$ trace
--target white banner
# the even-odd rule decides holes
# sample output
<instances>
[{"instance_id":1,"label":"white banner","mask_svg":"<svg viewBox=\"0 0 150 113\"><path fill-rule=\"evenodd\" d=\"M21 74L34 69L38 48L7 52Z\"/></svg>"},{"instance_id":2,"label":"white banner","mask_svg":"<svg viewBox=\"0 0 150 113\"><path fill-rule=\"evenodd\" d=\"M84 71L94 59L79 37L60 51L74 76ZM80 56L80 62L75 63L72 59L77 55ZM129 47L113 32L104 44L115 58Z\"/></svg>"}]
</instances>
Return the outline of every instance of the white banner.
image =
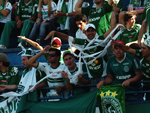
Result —
<instances>
[{"instance_id":1,"label":"white banner","mask_svg":"<svg viewBox=\"0 0 150 113\"><path fill-rule=\"evenodd\" d=\"M0 113L16 113L17 107L20 99L17 97L9 97L8 99L0 103Z\"/></svg>"}]
</instances>

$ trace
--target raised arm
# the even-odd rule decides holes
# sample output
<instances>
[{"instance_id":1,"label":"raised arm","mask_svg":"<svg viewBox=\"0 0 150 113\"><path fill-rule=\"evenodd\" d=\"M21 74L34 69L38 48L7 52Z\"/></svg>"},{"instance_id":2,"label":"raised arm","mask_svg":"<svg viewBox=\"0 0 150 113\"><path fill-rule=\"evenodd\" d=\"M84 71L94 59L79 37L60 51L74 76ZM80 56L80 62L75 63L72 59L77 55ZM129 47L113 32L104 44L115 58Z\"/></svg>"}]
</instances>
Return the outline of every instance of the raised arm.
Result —
<instances>
[{"instance_id":1,"label":"raised arm","mask_svg":"<svg viewBox=\"0 0 150 113\"><path fill-rule=\"evenodd\" d=\"M113 6L115 2L115 0L108 0L108 4L111 6Z\"/></svg>"},{"instance_id":2,"label":"raised arm","mask_svg":"<svg viewBox=\"0 0 150 113\"><path fill-rule=\"evenodd\" d=\"M47 46L37 54L29 59L27 63L33 67L37 68L36 67L38 66L38 62L36 62L37 59L44 54L48 53L47 52L50 48L50 46Z\"/></svg>"},{"instance_id":3,"label":"raised arm","mask_svg":"<svg viewBox=\"0 0 150 113\"><path fill-rule=\"evenodd\" d=\"M122 50L125 52L132 54L134 57L136 53L137 52L133 49L132 49L129 47L116 42L116 41L112 39L111 44L117 46Z\"/></svg>"},{"instance_id":4,"label":"raised arm","mask_svg":"<svg viewBox=\"0 0 150 113\"><path fill-rule=\"evenodd\" d=\"M21 39L26 41L31 45L39 50L43 50L43 47L38 44L38 43L33 41L29 39L24 36L18 36L18 38L22 38Z\"/></svg>"},{"instance_id":5,"label":"raised arm","mask_svg":"<svg viewBox=\"0 0 150 113\"><path fill-rule=\"evenodd\" d=\"M46 40L50 37L54 38L54 35L58 36L60 39L67 41L69 40L69 36L63 33L55 31L51 31L46 37L44 40ZM73 38L73 43L75 43L74 39Z\"/></svg>"},{"instance_id":6,"label":"raised arm","mask_svg":"<svg viewBox=\"0 0 150 113\"><path fill-rule=\"evenodd\" d=\"M75 6L74 10L79 13L81 13L81 11L82 5L84 0L78 0L78 1Z\"/></svg>"}]
</instances>

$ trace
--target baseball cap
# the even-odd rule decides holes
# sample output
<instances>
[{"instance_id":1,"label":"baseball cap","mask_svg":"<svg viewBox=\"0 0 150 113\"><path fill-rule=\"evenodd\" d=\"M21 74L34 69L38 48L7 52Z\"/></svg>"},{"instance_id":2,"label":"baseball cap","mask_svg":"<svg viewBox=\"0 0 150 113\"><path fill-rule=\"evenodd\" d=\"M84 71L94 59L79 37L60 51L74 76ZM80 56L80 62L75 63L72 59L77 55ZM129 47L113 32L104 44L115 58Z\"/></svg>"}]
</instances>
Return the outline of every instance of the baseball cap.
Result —
<instances>
[{"instance_id":1,"label":"baseball cap","mask_svg":"<svg viewBox=\"0 0 150 113\"><path fill-rule=\"evenodd\" d=\"M149 47L150 47L150 39L146 39L143 43L145 45Z\"/></svg>"},{"instance_id":2,"label":"baseball cap","mask_svg":"<svg viewBox=\"0 0 150 113\"><path fill-rule=\"evenodd\" d=\"M8 56L7 58L6 54L2 53L0 53L0 62L8 62Z\"/></svg>"},{"instance_id":3,"label":"baseball cap","mask_svg":"<svg viewBox=\"0 0 150 113\"><path fill-rule=\"evenodd\" d=\"M68 50L66 51L64 51L63 54L63 58L67 55L75 56Z\"/></svg>"},{"instance_id":4,"label":"baseball cap","mask_svg":"<svg viewBox=\"0 0 150 113\"><path fill-rule=\"evenodd\" d=\"M87 24L85 27L85 31L87 31L90 27L94 29L96 29L95 25L93 24Z\"/></svg>"},{"instance_id":5,"label":"baseball cap","mask_svg":"<svg viewBox=\"0 0 150 113\"><path fill-rule=\"evenodd\" d=\"M59 49L60 51L61 47L61 41L58 37L54 37L51 41L51 46L52 48Z\"/></svg>"},{"instance_id":6,"label":"baseball cap","mask_svg":"<svg viewBox=\"0 0 150 113\"><path fill-rule=\"evenodd\" d=\"M119 40L115 42L122 44L123 46L124 44L124 42ZM112 46L115 47L117 46Z\"/></svg>"}]
</instances>

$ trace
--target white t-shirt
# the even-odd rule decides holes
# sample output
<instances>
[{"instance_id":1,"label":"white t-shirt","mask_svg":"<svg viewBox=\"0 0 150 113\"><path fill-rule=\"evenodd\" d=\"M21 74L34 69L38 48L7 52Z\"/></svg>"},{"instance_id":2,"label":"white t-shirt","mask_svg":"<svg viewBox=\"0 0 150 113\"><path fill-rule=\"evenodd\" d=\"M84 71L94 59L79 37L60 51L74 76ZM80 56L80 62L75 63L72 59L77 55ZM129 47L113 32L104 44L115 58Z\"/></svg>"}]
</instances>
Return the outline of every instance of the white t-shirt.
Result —
<instances>
[{"instance_id":1,"label":"white t-shirt","mask_svg":"<svg viewBox=\"0 0 150 113\"><path fill-rule=\"evenodd\" d=\"M47 5L43 5L42 12L41 10L42 15L42 19L45 20L47 17L48 19L48 3ZM51 12L52 12L56 10L56 3L54 2L51 3L51 9L52 7ZM53 13L49 16L52 18L53 17ZM39 8L37 8L37 12L39 13Z\"/></svg>"},{"instance_id":2,"label":"white t-shirt","mask_svg":"<svg viewBox=\"0 0 150 113\"><path fill-rule=\"evenodd\" d=\"M5 6L4 10L9 10L11 12L6 16L8 17L4 17L4 16L1 18L0 19L1 24L2 23L6 23L7 21L11 21L11 14L12 6L10 2L7 2L6 7Z\"/></svg>"}]
</instances>

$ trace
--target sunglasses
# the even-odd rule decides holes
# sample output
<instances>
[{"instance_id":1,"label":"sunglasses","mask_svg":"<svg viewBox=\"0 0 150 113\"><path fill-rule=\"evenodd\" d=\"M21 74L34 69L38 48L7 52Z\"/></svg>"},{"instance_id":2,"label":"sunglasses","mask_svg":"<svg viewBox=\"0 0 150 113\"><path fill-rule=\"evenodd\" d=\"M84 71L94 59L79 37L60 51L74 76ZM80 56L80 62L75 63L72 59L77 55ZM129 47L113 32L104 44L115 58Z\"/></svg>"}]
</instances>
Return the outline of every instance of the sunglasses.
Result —
<instances>
[{"instance_id":1,"label":"sunglasses","mask_svg":"<svg viewBox=\"0 0 150 113\"><path fill-rule=\"evenodd\" d=\"M49 58L50 55L50 57L54 57L58 55L55 54L47 54Z\"/></svg>"}]
</instances>

